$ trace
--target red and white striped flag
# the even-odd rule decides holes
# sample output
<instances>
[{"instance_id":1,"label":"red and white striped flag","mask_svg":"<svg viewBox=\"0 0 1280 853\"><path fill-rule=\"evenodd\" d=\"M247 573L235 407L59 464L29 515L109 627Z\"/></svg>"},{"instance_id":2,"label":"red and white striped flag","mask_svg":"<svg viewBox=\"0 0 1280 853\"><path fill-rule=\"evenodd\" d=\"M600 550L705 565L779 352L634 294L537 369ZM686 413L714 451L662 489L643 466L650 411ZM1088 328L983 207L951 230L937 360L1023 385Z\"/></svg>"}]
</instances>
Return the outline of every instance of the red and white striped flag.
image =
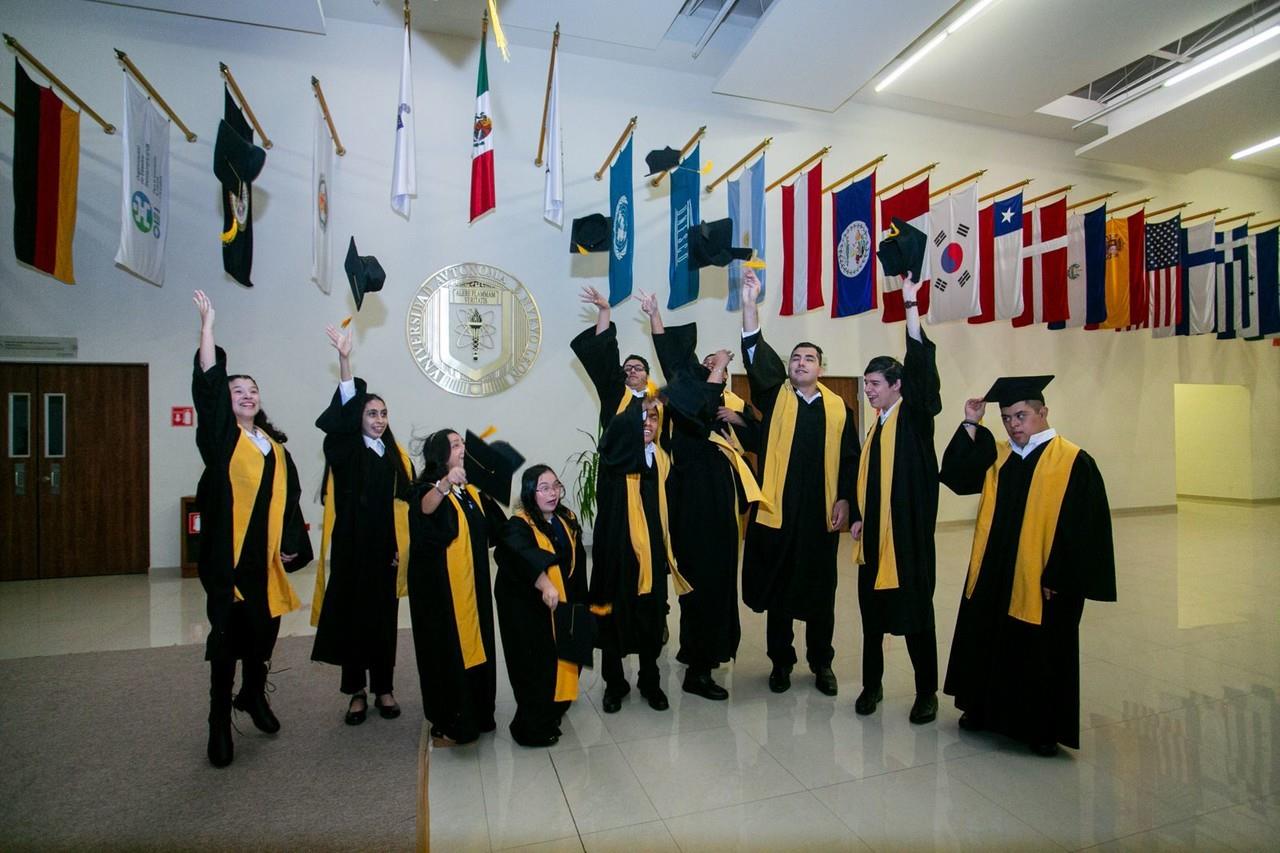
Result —
<instances>
[{"instance_id":1,"label":"red and white striped flag","mask_svg":"<svg viewBox=\"0 0 1280 853\"><path fill-rule=\"evenodd\" d=\"M799 176L793 183L782 188L783 271L781 315L791 315L805 312L823 306L822 285L822 165L820 161L813 168Z\"/></svg>"},{"instance_id":2,"label":"red and white striped flag","mask_svg":"<svg viewBox=\"0 0 1280 853\"><path fill-rule=\"evenodd\" d=\"M910 224L927 235L932 235L929 213L930 209L929 182L927 178L923 181L899 192L888 198L881 198L880 226L882 230L881 239L888 235L892 226L892 219L896 217ZM879 271L883 301L882 321L888 323L905 320L905 311L901 289L901 279L896 276L887 278ZM931 284L931 265L929 253L926 251L921 270L922 285L917 297L919 314L923 316L929 312Z\"/></svg>"},{"instance_id":3,"label":"red and white striped flag","mask_svg":"<svg viewBox=\"0 0 1280 853\"><path fill-rule=\"evenodd\" d=\"M1037 323L1058 323L1067 320L1070 312L1067 282L1067 263L1068 247L1066 201L1065 197L1048 205L1041 206L1023 218L1024 244L1021 255L1023 259L1023 312L1012 320L1013 327L1022 327Z\"/></svg>"},{"instance_id":4,"label":"red and white striped flag","mask_svg":"<svg viewBox=\"0 0 1280 853\"><path fill-rule=\"evenodd\" d=\"M1180 318L1181 310L1180 215L1175 215L1172 219L1152 224L1145 224L1145 258L1149 321L1153 337L1160 338L1174 336Z\"/></svg>"},{"instance_id":5,"label":"red and white striped flag","mask_svg":"<svg viewBox=\"0 0 1280 853\"><path fill-rule=\"evenodd\" d=\"M496 206L493 140L493 124L490 107L486 54L486 38L482 38L478 75L473 137L470 207L470 221L474 220Z\"/></svg>"}]
</instances>

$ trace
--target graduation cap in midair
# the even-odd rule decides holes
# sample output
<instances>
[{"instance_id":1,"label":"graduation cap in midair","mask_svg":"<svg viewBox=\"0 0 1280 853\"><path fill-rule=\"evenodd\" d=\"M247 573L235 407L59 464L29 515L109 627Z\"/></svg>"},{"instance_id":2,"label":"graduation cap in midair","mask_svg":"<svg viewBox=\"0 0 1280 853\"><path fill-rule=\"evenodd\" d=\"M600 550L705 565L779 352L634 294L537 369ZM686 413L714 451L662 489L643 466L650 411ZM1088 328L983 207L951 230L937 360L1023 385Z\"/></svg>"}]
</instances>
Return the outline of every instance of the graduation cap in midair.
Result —
<instances>
[{"instance_id":1,"label":"graduation cap in midair","mask_svg":"<svg viewBox=\"0 0 1280 853\"><path fill-rule=\"evenodd\" d=\"M926 246L926 235L917 228L895 216L891 221L891 231L880 243L878 249L878 257L885 276L909 276L913 282L919 282Z\"/></svg>"},{"instance_id":2,"label":"graduation cap in midair","mask_svg":"<svg viewBox=\"0 0 1280 853\"><path fill-rule=\"evenodd\" d=\"M658 392L668 405L682 416L695 423L704 420L708 413L708 398L706 392L706 383L689 371L682 371L667 385Z\"/></svg>"},{"instance_id":3,"label":"graduation cap in midair","mask_svg":"<svg viewBox=\"0 0 1280 853\"><path fill-rule=\"evenodd\" d=\"M573 219L571 230L570 254L608 251L611 245L612 229L612 218L599 213L595 213L587 216Z\"/></svg>"},{"instance_id":4,"label":"graduation cap in midair","mask_svg":"<svg viewBox=\"0 0 1280 853\"><path fill-rule=\"evenodd\" d=\"M260 173L265 164L266 152L239 134L224 118L220 121L214 149L214 174L228 191L239 192L242 184L252 183Z\"/></svg>"},{"instance_id":5,"label":"graduation cap in midair","mask_svg":"<svg viewBox=\"0 0 1280 853\"><path fill-rule=\"evenodd\" d=\"M487 442L479 436L468 430L465 436L465 450L464 468L468 481L504 506L510 506L513 474L525 463L525 457L505 441Z\"/></svg>"},{"instance_id":6,"label":"graduation cap in midair","mask_svg":"<svg viewBox=\"0 0 1280 853\"><path fill-rule=\"evenodd\" d=\"M646 177L669 171L677 166L680 161L680 151L668 146L661 149L651 150L645 157L645 161L649 168Z\"/></svg>"},{"instance_id":7,"label":"graduation cap in midair","mask_svg":"<svg viewBox=\"0 0 1280 853\"><path fill-rule=\"evenodd\" d=\"M1054 375L1040 375L1036 376L1002 377L996 380L984 398L988 402L995 402L1002 408L1012 406L1022 401L1033 400L1044 402L1043 389L1054 379Z\"/></svg>"},{"instance_id":8,"label":"graduation cap in midair","mask_svg":"<svg viewBox=\"0 0 1280 853\"><path fill-rule=\"evenodd\" d=\"M375 256L361 256L357 252L354 235L350 240L348 251L345 259L344 266L357 307L358 312L361 308L365 293L381 291L385 281L385 273Z\"/></svg>"},{"instance_id":9,"label":"graduation cap in midair","mask_svg":"<svg viewBox=\"0 0 1280 853\"><path fill-rule=\"evenodd\" d=\"M709 266L726 266L734 260L748 260L753 256L753 250L748 247L731 247L733 225L731 219L725 218L708 222L704 221L689 231L689 254L691 267L698 268Z\"/></svg>"}]
</instances>

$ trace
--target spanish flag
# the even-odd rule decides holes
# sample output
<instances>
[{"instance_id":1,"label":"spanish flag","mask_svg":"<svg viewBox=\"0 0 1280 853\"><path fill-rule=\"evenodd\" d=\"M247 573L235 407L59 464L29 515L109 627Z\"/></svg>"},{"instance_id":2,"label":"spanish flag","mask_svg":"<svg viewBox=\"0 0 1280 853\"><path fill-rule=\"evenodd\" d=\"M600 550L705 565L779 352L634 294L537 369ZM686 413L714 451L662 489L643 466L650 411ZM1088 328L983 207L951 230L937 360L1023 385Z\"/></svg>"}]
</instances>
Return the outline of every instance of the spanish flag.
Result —
<instances>
[{"instance_id":1,"label":"spanish flag","mask_svg":"<svg viewBox=\"0 0 1280 853\"><path fill-rule=\"evenodd\" d=\"M79 113L71 109L49 88L38 85L27 74L16 58L13 178L15 204L14 227L15 254L18 260L53 276L66 284L73 284L72 243L75 227L79 148Z\"/></svg>"}]
</instances>

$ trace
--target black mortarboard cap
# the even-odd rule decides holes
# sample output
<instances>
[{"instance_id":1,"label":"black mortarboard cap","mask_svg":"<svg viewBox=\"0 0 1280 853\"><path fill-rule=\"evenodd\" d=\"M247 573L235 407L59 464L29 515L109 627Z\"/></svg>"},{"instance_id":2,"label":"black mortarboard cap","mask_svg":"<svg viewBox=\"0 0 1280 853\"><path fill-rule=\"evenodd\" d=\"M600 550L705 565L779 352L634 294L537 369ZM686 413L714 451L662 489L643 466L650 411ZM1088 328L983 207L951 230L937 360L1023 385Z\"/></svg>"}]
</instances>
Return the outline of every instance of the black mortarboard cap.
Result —
<instances>
[{"instance_id":1,"label":"black mortarboard cap","mask_svg":"<svg viewBox=\"0 0 1280 853\"><path fill-rule=\"evenodd\" d=\"M362 306L365 293L381 291L385 280L385 273L376 257L358 255L353 235L349 244L344 266L358 311Z\"/></svg>"},{"instance_id":2,"label":"black mortarboard cap","mask_svg":"<svg viewBox=\"0 0 1280 853\"><path fill-rule=\"evenodd\" d=\"M689 248L690 264L694 269L709 266L726 266L733 260L746 260L752 257L753 252L751 248L732 247L732 219L727 218L708 222L703 222L689 230Z\"/></svg>"},{"instance_id":3,"label":"black mortarboard cap","mask_svg":"<svg viewBox=\"0 0 1280 853\"><path fill-rule=\"evenodd\" d=\"M239 134L224 118L220 122L214 149L214 174L228 191L238 192L242 183L252 183L260 173L265 163L266 152Z\"/></svg>"},{"instance_id":4,"label":"black mortarboard cap","mask_svg":"<svg viewBox=\"0 0 1280 853\"><path fill-rule=\"evenodd\" d=\"M919 282L926 246L926 236L923 232L895 216L891 221L892 225L891 233L880 242L878 249L878 258L885 276L897 276L908 275L913 282Z\"/></svg>"},{"instance_id":5,"label":"black mortarboard cap","mask_svg":"<svg viewBox=\"0 0 1280 853\"><path fill-rule=\"evenodd\" d=\"M1040 375L1036 376L1006 377L998 378L984 397L987 402L994 402L1004 408L1026 400L1037 400L1044 403L1043 389L1054 379L1054 375Z\"/></svg>"},{"instance_id":6,"label":"black mortarboard cap","mask_svg":"<svg viewBox=\"0 0 1280 853\"><path fill-rule=\"evenodd\" d=\"M608 251L611 245L612 229L612 218L599 213L594 213L573 220L571 228L570 254L575 254L583 250L587 252L601 252Z\"/></svg>"},{"instance_id":7,"label":"black mortarboard cap","mask_svg":"<svg viewBox=\"0 0 1280 853\"><path fill-rule=\"evenodd\" d=\"M474 485L504 506L510 506L513 474L525 463L525 457L506 441L486 442L477 435L468 430L465 436L466 449L464 467L468 482Z\"/></svg>"},{"instance_id":8,"label":"black mortarboard cap","mask_svg":"<svg viewBox=\"0 0 1280 853\"><path fill-rule=\"evenodd\" d=\"M680 161L680 152L668 146L663 148L650 151L645 157L645 161L649 168L646 177L659 173L669 171L677 166Z\"/></svg>"},{"instance_id":9,"label":"black mortarboard cap","mask_svg":"<svg viewBox=\"0 0 1280 853\"><path fill-rule=\"evenodd\" d=\"M690 421L700 422L707 417L708 399L705 382L688 371L681 373L659 392L671 408Z\"/></svg>"},{"instance_id":10,"label":"black mortarboard cap","mask_svg":"<svg viewBox=\"0 0 1280 853\"><path fill-rule=\"evenodd\" d=\"M595 616L586 604L581 602L561 602L553 612L557 658L586 667L593 667L594 650L597 628Z\"/></svg>"}]
</instances>

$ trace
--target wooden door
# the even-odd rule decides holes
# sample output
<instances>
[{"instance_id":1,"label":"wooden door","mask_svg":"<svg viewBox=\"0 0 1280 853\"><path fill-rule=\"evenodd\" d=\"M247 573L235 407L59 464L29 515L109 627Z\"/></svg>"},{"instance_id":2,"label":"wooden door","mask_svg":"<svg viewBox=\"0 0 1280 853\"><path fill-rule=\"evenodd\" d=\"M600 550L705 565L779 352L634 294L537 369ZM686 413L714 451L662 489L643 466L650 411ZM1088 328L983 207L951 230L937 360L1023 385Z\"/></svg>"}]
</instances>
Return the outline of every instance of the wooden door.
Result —
<instances>
[{"instance_id":1,"label":"wooden door","mask_svg":"<svg viewBox=\"0 0 1280 853\"><path fill-rule=\"evenodd\" d=\"M38 503L39 463L36 410L39 401L36 366L25 364L0 364L0 417L3 421L3 452L0 467L0 580L33 579L39 577L38 526Z\"/></svg>"},{"instance_id":2,"label":"wooden door","mask_svg":"<svg viewBox=\"0 0 1280 853\"><path fill-rule=\"evenodd\" d=\"M45 578L146 572L149 567L149 448L148 369L140 365L7 365L0 366L0 388L25 382L30 391L5 392L6 401L30 393L30 472L26 479L26 495L16 495L14 468L22 462L16 454L6 455L6 501L18 505L10 537L8 517L0 523L6 538L0 545L0 579ZM11 438L8 420L13 417L6 405L6 438ZM29 496L34 507L21 503Z\"/></svg>"}]
</instances>

